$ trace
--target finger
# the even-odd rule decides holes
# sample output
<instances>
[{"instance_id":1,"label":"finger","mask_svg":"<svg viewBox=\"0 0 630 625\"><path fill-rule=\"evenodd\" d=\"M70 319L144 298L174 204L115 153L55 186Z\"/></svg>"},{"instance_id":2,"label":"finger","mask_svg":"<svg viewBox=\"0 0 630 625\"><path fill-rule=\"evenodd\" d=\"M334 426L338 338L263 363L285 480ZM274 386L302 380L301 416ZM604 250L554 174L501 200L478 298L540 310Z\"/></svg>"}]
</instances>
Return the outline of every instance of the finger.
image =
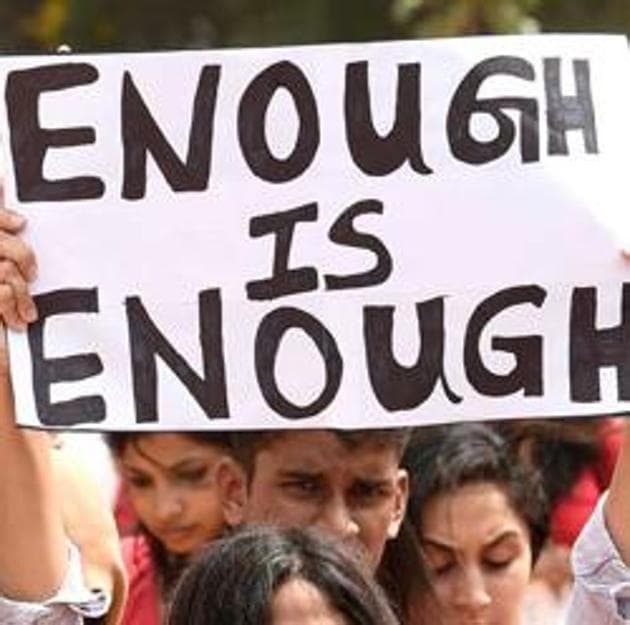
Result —
<instances>
[{"instance_id":1,"label":"finger","mask_svg":"<svg viewBox=\"0 0 630 625\"><path fill-rule=\"evenodd\" d=\"M0 317L9 328L16 330L21 330L25 329L25 324L18 313L13 288L8 284L0 284Z\"/></svg>"},{"instance_id":2,"label":"finger","mask_svg":"<svg viewBox=\"0 0 630 625\"><path fill-rule=\"evenodd\" d=\"M4 207L4 196L3 191L0 190L0 214L0 229L12 233L16 233L24 227L26 223L26 218L20 214Z\"/></svg>"},{"instance_id":3,"label":"finger","mask_svg":"<svg viewBox=\"0 0 630 625\"><path fill-rule=\"evenodd\" d=\"M6 332L6 328L4 323L0 321L0 375L7 375L9 372L9 359L7 339Z\"/></svg>"},{"instance_id":4,"label":"finger","mask_svg":"<svg viewBox=\"0 0 630 625\"><path fill-rule=\"evenodd\" d=\"M32 281L36 277L37 269L35 256L30 246L17 236L9 233L0 231L0 258L11 261L16 265L23 278L28 281Z\"/></svg>"},{"instance_id":5,"label":"finger","mask_svg":"<svg viewBox=\"0 0 630 625\"><path fill-rule=\"evenodd\" d=\"M28 290L28 285L15 266L11 261L5 260L0 262L0 283L8 284L12 287L18 315L25 324L33 322L37 319L37 312L35 304Z\"/></svg>"}]
</instances>

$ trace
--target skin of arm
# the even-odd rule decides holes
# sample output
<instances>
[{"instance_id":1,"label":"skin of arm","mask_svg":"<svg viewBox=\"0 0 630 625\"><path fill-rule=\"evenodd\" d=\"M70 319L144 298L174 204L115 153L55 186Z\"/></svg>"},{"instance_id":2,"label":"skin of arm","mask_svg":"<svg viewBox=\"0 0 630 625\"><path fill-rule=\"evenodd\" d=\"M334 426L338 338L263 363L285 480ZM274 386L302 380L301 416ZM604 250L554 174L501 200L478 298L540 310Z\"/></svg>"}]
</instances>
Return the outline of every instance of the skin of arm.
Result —
<instances>
[{"instance_id":1,"label":"skin of arm","mask_svg":"<svg viewBox=\"0 0 630 625\"><path fill-rule=\"evenodd\" d=\"M50 444L49 436L45 433L18 429L14 422L14 402L8 365L5 330L2 326L0 334L0 464L3 476L0 480L0 595L13 599L27 601L40 601L53 595L61 584L66 571L68 554L57 490L51 471Z\"/></svg>"},{"instance_id":2,"label":"skin of arm","mask_svg":"<svg viewBox=\"0 0 630 625\"><path fill-rule=\"evenodd\" d=\"M605 520L612 539L619 552L622 559L626 565L630 567L630 419L626 417L624 425L623 441L620 453L612 479L608 496L604 509Z\"/></svg>"},{"instance_id":3,"label":"skin of arm","mask_svg":"<svg viewBox=\"0 0 630 625\"><path fill-rule=\"evenodd\" d=\"M51 442L47 433L17 429L15 425L14 399L10 375L5 326L21 331L38 316L27 284L36 277L36 262L32 249L18 236L27 223L24 217L4 208L3 188L0 183L0 466L2 470L0 481L0 596L25 601L40 601L53 595L62 583L68 563L68 554L61 509L56 483L53 478L50 452Z\"/></svg>"},{"instance_id":4,"label":"skin of arm","mask_svg":"<svg viewBox=\"0 0 630 625\"><path fill-rule=\"evenodd\" d=\"M0 464L11 479L0 480L0 595L27 601L37 601L52 596L63 582L68 562L68 539L79 548L84 582L88 588L98 588L111 596L112 603L105 621L106 625L119 623L126 594L126 581L115 524L107 503L103 501L97 484L60 450L54 448L48 433L20 430L15 426L14 401L11 383L4 325L20 332L37 319L37 311L28 285L36 278L37 266L33 251L20 235L26 225L25 217L3 207L3 194L0 182Z\"/></svg>"},{"instance_id":5,"label":"skin of arm","mask_svg":"<svg viewBox=\"0 0 630 625\"><path fill-rule=\"evenodd\" d=\"M108 503L94 478L79 458L72 454L62 445L53 449L51 453L53 472L60 491L61 508L65 533L79 549L84 582L88 589L98 589L105 592L112 597L112 603L105 621L106 625L117 624L121 618L126 594L126 577L116 525Z\"/></svg>"},{"instance_id":6,"label":"skin of arm","mask_svg":"<svg viewBox=\"0 0 630 625\"><path fill-rule=\"evenodd\" d=\"M33 250L19 237L26 225L25 217L3 207L3 190L0 180L0 463L5 479L0 479L0 596L23 601L39 601L51 597L62 584L68 565L68 538L79 547L84 580L89 588L98 588L112 595L112 605L105 622L110 625L119 623L126 592L126 583L115 526L108 508L98 497L98 487L76 472L52 446L51 440L47 433L17 429L15 425L15 408L10 376L5 327L20 331L37 318L37 311L28 287L38 272Z\"/></svg>"}]
</instances>

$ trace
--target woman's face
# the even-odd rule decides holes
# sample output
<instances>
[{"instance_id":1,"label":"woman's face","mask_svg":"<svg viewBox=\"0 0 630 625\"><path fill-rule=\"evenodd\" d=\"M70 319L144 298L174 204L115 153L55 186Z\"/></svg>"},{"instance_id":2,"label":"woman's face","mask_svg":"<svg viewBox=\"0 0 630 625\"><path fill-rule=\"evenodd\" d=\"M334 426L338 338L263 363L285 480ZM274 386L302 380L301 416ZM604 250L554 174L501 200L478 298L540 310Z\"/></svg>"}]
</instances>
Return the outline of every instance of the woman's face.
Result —
<instances>
[{"instance_id":1,"label":"woman's face","mask_svg":"<svg viewBox=\"0 0 630 625\"><path fill-rule=\"evenodd\" d=\"M272 617L271 621L273 625L347 625L347 620L330 603L315 585L305 580L298 578L292 578L285 582L276 590L272 604Z\"/></svg>"},{"instance_id":2,"label":"woman's face","mask_svg":"<svg viewBox=\"0 0 630 625\"><path fill-rule=\"evenodd\" d=\"M512 508L503 490L496 484L483 482L466 485L451 493L438 494L428 500L422 512L420 538L429 568L432 573L435 595L437 600L440 625L519 625L523 600L530 576L532 561L529 532L525 523ZM424 606L430 611L431 606L411 605L410 612L422 615Z\"/></svg>"},{"instance_id":3,"label":"woman's face","mask_svg":"<svg viewBox=\"0 0 630 625\"><path fill-rule=\"evenodd\" d=\"M199 442L185 435L165 433L141 435L130 439L125 446L118 460L121 475L132 505L139 519L151 534L158 539L169 552L177 554L189 554L220 535L224 524L223 513L215 487L215 475L218 462L226 453L218 446Z\"/></svg>"}]
</instances>

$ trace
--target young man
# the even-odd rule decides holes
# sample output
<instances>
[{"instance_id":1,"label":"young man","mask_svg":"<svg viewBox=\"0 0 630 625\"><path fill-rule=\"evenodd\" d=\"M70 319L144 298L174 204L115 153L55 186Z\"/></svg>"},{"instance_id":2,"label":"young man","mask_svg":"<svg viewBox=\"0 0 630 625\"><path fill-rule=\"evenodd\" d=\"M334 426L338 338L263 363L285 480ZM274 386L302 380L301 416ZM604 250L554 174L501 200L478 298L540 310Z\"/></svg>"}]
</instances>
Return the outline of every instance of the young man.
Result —
<instances>
[{"instance_id":1,"label":"young man","mask_svg":"<svg viewBox=\"0 0 630 625\"><path fill-rule=\"evenodd\" d=\"M391 430L332 431L326 430L288 430L236 434L234 446L241 466L227 460L217 476L227 520L230 525L266 523L294 527L314 527L358 547L374 570L378 566L387 540L396 536L404 515L408 491L408 478L400 463L408 437L404 429Z\"/></svg>"}]
</instances>

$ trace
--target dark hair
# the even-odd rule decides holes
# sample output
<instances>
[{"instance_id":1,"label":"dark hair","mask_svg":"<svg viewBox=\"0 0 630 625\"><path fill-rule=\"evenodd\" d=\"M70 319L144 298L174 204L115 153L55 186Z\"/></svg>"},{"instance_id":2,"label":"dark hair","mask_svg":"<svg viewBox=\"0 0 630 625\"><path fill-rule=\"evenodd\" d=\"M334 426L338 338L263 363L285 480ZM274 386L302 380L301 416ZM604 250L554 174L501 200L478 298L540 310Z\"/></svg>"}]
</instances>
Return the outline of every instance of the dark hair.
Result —
<instances>
[{"instance_id":1,"label":"dark hair","mask_svg":"<svg viewBox=\"0 0 630 625\"><path fill-rule=\"evenodd\" d=\"M385 449L394 449L401 460L410 438L411 430L407 428L393 428L391 429L329 430L349 449L357 448L367 444L376 444ZM233 453L245 470L249 478L252 476L257 453L273 440L292 432L292 430L268 430L266 431L249 431L235 432L232 437L232 443Z\"/></svg>"},{"instance_id":2,"label":"dark hair","mask_svg":"<svg viewBox=\"0 0 630 625\"><path fill-rule=\"evenodd\" d=\"M124 452L127 445L145 436L153 436L169 432L147 432L138 431L134 432L109 432L104 434L104 440L114 458L119 458ZM227 451L231 451L231 434L220 432L193 431L171 432L180 435L190 439L200 444L204 444L218 446L223 448Z\"/></svg>"},{"instance_id":3,"label":"dark hair","mask_svg":"<svg viewBox=\"0 0 630 625\"><path fill-rule=\"evenodd\" d=\"M274 594L282 584L292 579L300 579L309 582L320 591L329 605L342 614L349 625L397 625L397 620L388 604L384 594L361 564L343 551L341 547L308 530L257 527L245 529L228 538L213 543L196 559L178 585L169 613L168 625L271 625L271 611Z\"/></svg>"},{"instance_id":4,"label":"dark hair","mask_svg":"<svg viewBox=\"0 0 630 625\"><path fill-rule=\"evenodd\" d=\"M427 597L433 596L433 589L430 576L424 555L420 547L415 527L405 517L395 538L387 541L376 574L377 581L385 591L399 618L404 622L410 598L421 595Z\"/></svg>"},{"instance_id":5,"label":"dark hair","mask_svg":"<svg viewBox=\"0 0 630 625\"><path fill-rule=\"evenodd\" d=\"M419 429L412 439L403 462L410 474L410 494L407 513L410 522L418 531L423 507L431 496L456 490L463 485L480 482L488 482L496 484L503 489L513 510L526 524L529 531L533 562L535 562L548 535L549 517L547 501L539 475L529 467L523 465L504 439L490 426L478 424L458 424Z\"/></svg>"},{"instance_id":6,"label":"dark hair","mask_svg":"<svg viewBox=\"0 0 630 625\"><path fill-rule=\"evenodd\" d=\"M600 428L603 422L601 418L587 417L567 418L520 420L496 424L497 428L525 462L537 468L540 472L550 508L569 493L585 467L596 464L600 456L599 439ZM602 489L608 485L603 482Z\"/></svg>"}]
</instances>

